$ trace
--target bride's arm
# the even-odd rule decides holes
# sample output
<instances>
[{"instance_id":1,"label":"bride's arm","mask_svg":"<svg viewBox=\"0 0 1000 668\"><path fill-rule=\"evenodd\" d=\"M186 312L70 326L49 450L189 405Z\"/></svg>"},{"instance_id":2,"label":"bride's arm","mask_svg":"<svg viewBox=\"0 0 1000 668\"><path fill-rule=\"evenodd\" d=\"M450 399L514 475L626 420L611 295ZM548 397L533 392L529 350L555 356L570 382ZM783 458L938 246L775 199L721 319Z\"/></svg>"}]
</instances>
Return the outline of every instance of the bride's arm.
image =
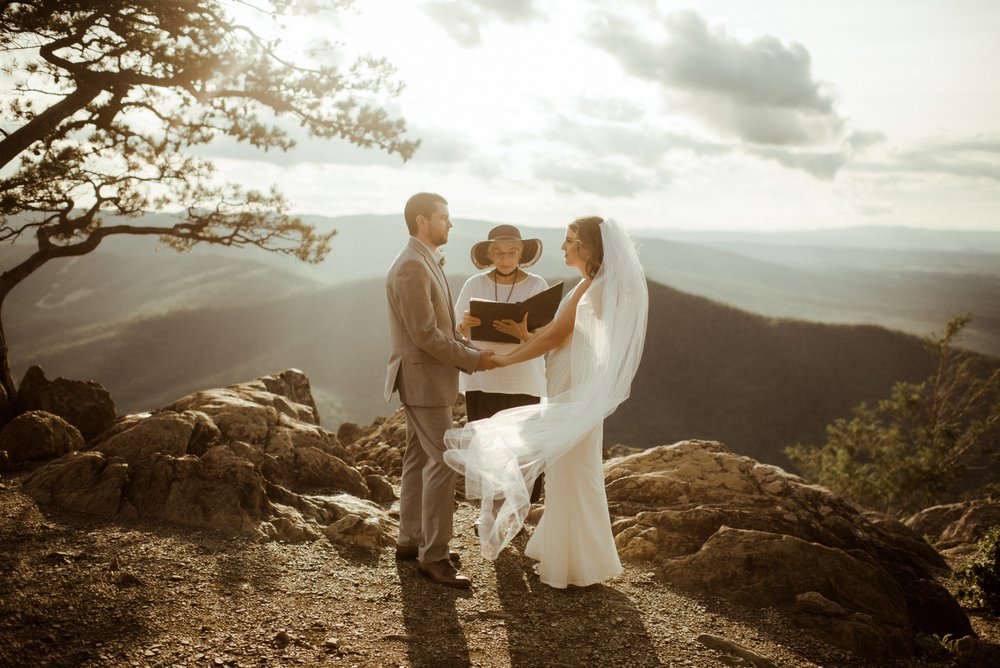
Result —
<instances>
[{"instance_id":1,"label":"bride's arm","mask_svg":"<svg viewBox=\"0 0 1000 668\"><path fill-rule=\"evenodd\" d=\"M580 299L591 283L591 279L586 279L572 295L568 304L562 309L557 318L544 327L536 331L533 337L506 355L496 355L493 359L502 366L523 362L540 356L559 346L572 334L575 323L576 307Z\"/></svg>"}]
</instances>

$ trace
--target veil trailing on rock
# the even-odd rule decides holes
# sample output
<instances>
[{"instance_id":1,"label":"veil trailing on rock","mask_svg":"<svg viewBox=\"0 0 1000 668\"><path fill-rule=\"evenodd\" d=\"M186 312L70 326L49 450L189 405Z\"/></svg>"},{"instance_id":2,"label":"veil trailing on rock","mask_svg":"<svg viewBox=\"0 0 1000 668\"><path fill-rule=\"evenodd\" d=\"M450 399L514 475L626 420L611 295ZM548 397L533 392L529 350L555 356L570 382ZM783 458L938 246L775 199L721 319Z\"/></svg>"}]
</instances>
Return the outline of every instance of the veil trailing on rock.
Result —
<instances>
[{"instance_id":1,"label":"veil trailing on rock","mask_svg":"<svg viewBox=\"0 0 1000 668\"><path fill-rule=\"evenodd\" d=\"M479 534L483 556L493 560L520 530L530 508L530 489L541 472L598 427L629 396L631 383L640 362L647 324L648 296L646 282L634 245L622 227L614 221L606 220L600 225L604 252L602 266L578 304L571 344L571 381L569 389L548 398L548 403L512 408L445 433L445 461L465 476L466 497L481 499Z\"/></svg>"}]
</instances>

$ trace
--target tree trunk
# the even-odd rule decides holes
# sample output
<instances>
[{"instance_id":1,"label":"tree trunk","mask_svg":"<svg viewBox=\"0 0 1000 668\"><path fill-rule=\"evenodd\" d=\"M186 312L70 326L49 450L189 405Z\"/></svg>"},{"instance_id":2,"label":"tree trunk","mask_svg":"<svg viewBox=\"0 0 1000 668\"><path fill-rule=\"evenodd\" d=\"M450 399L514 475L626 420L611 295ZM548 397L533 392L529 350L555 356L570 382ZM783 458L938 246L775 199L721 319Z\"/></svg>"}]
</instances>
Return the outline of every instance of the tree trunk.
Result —
<instances>
[{"instance_id":1,"label":"tree trunk","mask_svg":"<svg viewBox=\"0 0 1000 668\"><path fill-rule=\"evenodd\" d=\"M16 396L16 388L9 362L8 346L3 324L2 310L6 298L13 288L53 257L51 253L40 251L33 254L21 263L0 275L0 392L0 429L17 415Z\"/></svg>"},{"instance_id":2,"label":"tree trunk","mask_svg":"<svg viewBox=\"0 0 1000 668\"><path fill-rule=\"evenodd\" d=\"M6 291L0 297L0 428L8 423L16 414L16 390L9 363L7 341L2 322L2 312Z\"/></svg>"},{"instance_id":3,"label":"tree trunk","mask_svg":"<svg viewBox=\"0 0 1000 668\"><path fill-rule=\"evenodd\" d=\"M9 363L8 347L2 321L2 308L8 294L21 282L50 260L59 257L70 257L84 255L94 250L107 235L125 233L140 234L162 234L170 229L151 227L134 227L122 225L110 228L104 228L94 231L83 241L71 246L54 246L47 243L45 233L40 229L39 236L41 249L34 253L19 264L0 275L0 429L17 415L16 396L16 389Z\"/></svg>"}]
</instances>

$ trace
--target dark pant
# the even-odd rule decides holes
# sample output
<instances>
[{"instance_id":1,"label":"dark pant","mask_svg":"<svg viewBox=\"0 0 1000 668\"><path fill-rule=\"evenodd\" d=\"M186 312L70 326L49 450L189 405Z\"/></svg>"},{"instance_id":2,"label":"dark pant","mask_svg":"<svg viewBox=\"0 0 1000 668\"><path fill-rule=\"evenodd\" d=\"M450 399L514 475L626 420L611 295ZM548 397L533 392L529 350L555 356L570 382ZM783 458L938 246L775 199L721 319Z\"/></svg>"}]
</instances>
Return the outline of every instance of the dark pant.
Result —
<instances>
[{"instance_id":1,"label":"dark pant","mask_svg":"<svg viewBox=\"0 0 1000 668\"><path fill-rule=\"evenodd\" d=\"M526 394L514 394L494 393L479 391L468 391L465 396L468 420L470 422L491 417L495 414L505 409L536 404L540 403L540 397ZM544 472L535 480L530 499L531 503L536 503L541 499L544 477Z\"/></svg>"}]
</instances>

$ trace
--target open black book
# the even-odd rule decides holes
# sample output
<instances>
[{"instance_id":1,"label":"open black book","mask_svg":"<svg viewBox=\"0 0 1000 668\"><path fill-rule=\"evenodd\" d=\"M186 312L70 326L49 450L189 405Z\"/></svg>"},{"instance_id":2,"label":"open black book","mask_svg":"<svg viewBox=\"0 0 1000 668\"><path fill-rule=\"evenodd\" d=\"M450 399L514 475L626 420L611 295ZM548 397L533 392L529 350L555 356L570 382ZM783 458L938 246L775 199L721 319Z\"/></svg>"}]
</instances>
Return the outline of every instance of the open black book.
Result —
<instances>
[{"instance_id":1,"label":"open black book","mask_svg":"<svg viewBox=\"0 0 1000 668\"><path fill-rule=\"evenodd\" d=\"M547 324L553 319L563 295L563 281L521 302L508 303L474 298L470 300L470 314L481 321L480 325L471 329L471 340L510 343L519 343L518 339L493 328L493 321L508 319L519 321L528 313L528 330L532 331Z\"/></svg>"}]
</instances>

